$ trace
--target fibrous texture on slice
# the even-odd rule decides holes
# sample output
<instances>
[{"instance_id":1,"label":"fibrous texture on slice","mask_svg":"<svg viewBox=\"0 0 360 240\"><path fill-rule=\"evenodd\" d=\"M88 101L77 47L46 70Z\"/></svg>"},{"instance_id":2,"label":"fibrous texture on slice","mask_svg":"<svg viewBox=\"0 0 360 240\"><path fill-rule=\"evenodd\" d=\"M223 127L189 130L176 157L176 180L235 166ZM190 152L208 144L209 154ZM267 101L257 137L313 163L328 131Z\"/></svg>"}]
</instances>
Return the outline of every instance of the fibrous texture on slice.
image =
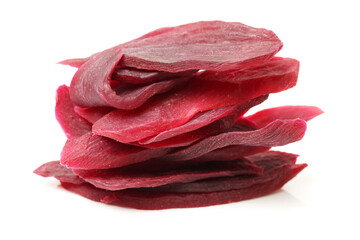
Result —
<instances>
[{"instance_id":1,"label":"fibrous texture on slice","mask_svg":"<svg viewBox=\"0 0 360 240\"><path fill-rule=\"evenodd\" d=\"M166 156L167 159L180 161L189 160L196 157L199 157L214 150L230 146L237 145L261 147L272 147L285 145L300 140L304 135L306 128L306 122L302 120L294 120L286 121L276 120L265 127L257 130L249 131L239 131L235 128L228 132L209 137L184 149L179 150Z\"/></svg>"},{"instance_id":2,"label":"fibrous texture on slice","mask_svg":"<svg viewBox=\"0 0 360 240\"><path fill-rule=\"evenodd\" d=\"M145 139L139 141L140 144L147 144L155 142L159 142L179 135L199 129L212 123L218 120L232 115L236 115L237 117L241 117L246 111L248 109L256 105L261 103L267 99L268 95L264 95L257 98L250 100L243 104L213 109L205 112L201 112L197 114L186 123L177 127L170 129L160 133L155 136Z\"/></svg>"},{"instance_id":3,"label":"fibrous texture on slice","mask_svg":"<svg viewBox=\"0 0 360 240\"><path fill-rule=\"evenodd\" d=\"M156 209L198 207L234 202L257 197L276 191L308 165L296 163L297 155L269 150L273 147L282 146L300 140L304 135L308 121L322 113L319 108L307 106L286 106L267 109L248 115L250 109L266 100L271 95L296 86L300 63L295 59L273 56L282 48L282 43L274 33L265 29L251 27L240 23L216 21L206 21L158 29L135 39L84 58L69 59L59 63L78 68L69 87L60 86L57 92L56 116L68 139L61 153L60 161L49 162L34 170L36 174L46 177L53 176L59 180L64 188L87 198L109 204L140 209Z\"/></svg>"},{"instance_id":4,"label":"fibrous texture on slice","mask_svg":"<svg viewBox=\"0 0 360 240\"><path fill-rule=\"evenodd\" d=\"M264 170L259 174L240 174L236 176L215 178L186 183L181 183L165 185L159 187L147 188L136 188L125 190L110 191L96 187L89 183L82 182L76 183L69 179L61 180L62 186L66 189L93 200L115 205L143 209L159 209L172 208L199 207L234 202L264 195L274 191L280 188L287 182L305 168L307 164L295 164L296 156L291 154L276 152L266 152L247 159ZM58 176L61 171L62 166L58 165L58 169L53 168L55 172L48 174L48 176ZM174 186L174 188L169 187Z\"/></svg>"},{"instance_id":5,"label":"fibrous texture on slice","mask_svg":"<svg viewBox=\"0 0 360 240\"><path fill-rule=\"evenodd\" d=\"M168 149L148 149L130 145L120 143L110 139L94 135L90 132L80 137L67 141L61 153L61 164L74 169L80 168L81 169L103 169L114 168L145 161L152 158L162 156L167 153Z\"/></svg>"},{"instance_id":6,"label":"fibrous texture on slice","mask_svg":"<svg viewBox=\"0 0 360 240\"><path fill-rule=\"evenodd\" d=\"M125 168L121 168L102 170L74 170L74 173L81 177L81 178L99 188L110 190L119 190L131 188L156 187L176 182L186 183L202 179L207 179L219 177L232 176L243 174L254 174L261 173L262 169L251 163L253 162L240 159L240 160L228 162L210 162L205 164L195 165L190 167L167 171L132 171Z\"/></svg>"},{"instance_id":7,"label":"fibrous texture on slice","mask_svg":"<svg viewBox=\"0 0 360 240\"><path fill-rule=\"evenodd\" d=\"M215 71L225 71L235 69L243 68L250 65L265 62L281 49L282 43L274 33L265 29L255 28L239 23L215 21L208 22L200 22L183 25L175 27L164 28L160 31L156 31L124 44L124 56L121 65L135 68L171 72L177 72L195 69L199 69Z\"/></svg>"},{"instance_id":8,"label":"fibrous texture on slice","mask_svg":"<svg viewBox=\"0 0 360 240\"><path fill-rule=\"evenodd\" d=\"M262 169L261 174L257 173L238 174L237 176L213 178L214 179L206 179L195 181L188 183L174 183L154 188L149 188L143 189L144 191L161 192L184 192L195 193L212 192L234 190L245 188L255 184L264 183L272 180L282 173L286 171L294 165L298 156L297 155L280 152L266 152L243 158L245 160L251 162Z\"/></svg>"},{"instance_id":9,"label":"fibrous texture on slice","mask_svg":"<svg viewBox=\"0 0 360 240\"><path fill-rule=\"evenodd\" d=\"M175 78L184 77L191 77L198 70L192 70L181 72L174 73L154 71L132 68L119 68L114 71L112 76L111 79L116 80L123 83L136 84L144 84L157 82Z\"/></svg>"},{"instance_id":10,"label":"fibrous texture on slice","mask_svg":"<svg viewBox=\"0 0 360 240\"><path fill-rule=\"evenodd\" d=\"M321 109L311 106L283 106L281 107L277 107L263 110L256 113L245 118L255 123L259 127L263 127L267 125L271 122L277 119L286 120L296 119L296 118L308 121L319 115L323 113Z\"/></svg>"},{"instance_id":11,"label":"fibrous texture on slice","mask_svg":"<svg viewBox=\"0 0 360 240\"><path fill-rule=\"evenodd\" d=\"M294 86L296 84L299 66L298 61L294 60L287 67L283 69L283 74L274 76L269 75L254 79L239 82L235 84L226 82L210 81L203 79L192 79L190 84L188 84L183 88L169 95L158 96L149 101L139 108L131 111L116 110L108 114L94 124L93 129L93 133L111 138L124 143L127 143L140 140L181 125L187 122L198 113L212 109L224 107L231 105L240 104L257 97L268 94L282 91Z\"/></svg>"},{"instance_id":12,"label":"fibrous texture on slice","mask_svg":"<svg viewBox=\"0 0 360 240\"><path fill-rule=\"evenodd\" d=\"M68 139L70 139L81 136L86 133L91 132L91 124L86 120L76 113L74 110L75 105L71 101L69 94L69 88L65 85L61 85L57 90L56 101L56 105L55 110L56 118L61 126L66 135Z\"/></svg>"}]
</instances>

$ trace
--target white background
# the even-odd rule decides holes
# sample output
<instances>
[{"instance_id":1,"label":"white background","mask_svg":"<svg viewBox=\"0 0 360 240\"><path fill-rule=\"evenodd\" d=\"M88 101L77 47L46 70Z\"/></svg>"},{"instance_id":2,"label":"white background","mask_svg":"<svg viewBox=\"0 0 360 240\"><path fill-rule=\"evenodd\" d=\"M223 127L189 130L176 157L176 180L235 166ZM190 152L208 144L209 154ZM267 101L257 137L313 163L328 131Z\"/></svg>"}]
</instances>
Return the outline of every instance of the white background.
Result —
<instances>
[{"instance_id":1,"label":"white background","mask_svg":"<svg viewBox=\"0 0 360 240\"><path fill-rule=\"evenodd\" d=\"M238 1L85 1L0 1L0 49L1 159L0 239L265 239L308 239L312 238L359 239L359 161L359 99L360 65L359 8L354 1ZM55 179L44 179L31 172L44 162L59 159L59 154L65 141L65 137L54 117L55 92L58 85L70 83L74 69L54 64L67 58L82 57L132 39L157 28L182 24L201 20L219 20L240 22L256 27L263 27L274 31L285 44L278 56L297 58L301 63L298 85L289 91L273 95L263 104L255 109L291 104L320 106L326 113L309 123L307 134L303 140L280 149L301 155L298 161L309 163L308 167L280 191L265 197L233 204L193 209L177 209L158 211L142 211L110 206L94 202L63 190Z\"/></svg>"}]
</instances>

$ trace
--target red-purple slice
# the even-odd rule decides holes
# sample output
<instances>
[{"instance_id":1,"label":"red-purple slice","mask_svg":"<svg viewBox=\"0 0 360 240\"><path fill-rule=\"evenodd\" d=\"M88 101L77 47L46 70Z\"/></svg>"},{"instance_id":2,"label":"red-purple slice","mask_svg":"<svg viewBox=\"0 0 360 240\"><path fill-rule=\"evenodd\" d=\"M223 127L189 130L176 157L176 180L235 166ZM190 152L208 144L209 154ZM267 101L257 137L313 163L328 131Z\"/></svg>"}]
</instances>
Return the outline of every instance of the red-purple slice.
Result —
<instances>
[{"instance_id":1,"label":"red-purple slice","mask_svg":"<svg viewBox=\"0 0 360 240\"><path fill-rule=\"evenodd\" d=\"M229 146L237 145L261 147L272 147L285 145L300 140L304 136L306 129L306 122L298 119L299 120L293 120L285 121L277 120L258 130L246 131L240 131L234 128L230 131L213 136L207 138L186 148L179 150L176 152L166 155L167 160L180 161L189 160L198 157L215 150Z\"/></svg>"},{"instance_id":2,"label":"red-purple slice","mask_svg":"<svg viewBox=\"0 0 360 240\"><path fill-rule=\"evenodd\" d=\"M273 32L265 29L255 28L240 23L216 21L209 21L205 22L197 22L174 27L163 28L145 35L142 37L123 44L124 50L124 57L120 64L124 66L142 69L170 72L178 72L195 69L199 69L215 71L224 71L242 68L252 65L263 63L270 59L273 55L281 49L282 43Z\"/></svg>"},{"instance_id":3,"label":"red-purple slice","mask_svg":"<svg viewBox=\"0 0 360 240\"><path fill-rule=\"evenodd\" d=\"M61 164L74 169L80 168L81 169L104 169L120 167L148 160L157 157L165 155L168 150L163 148L155 149L149 149L120 143L108 138L94 135L90 132L80 137L67 141L61 153Z\"/></svg>"},{"instance_id":4,"label":"red-purple slice","mask_svg":"<svg viewBox=\"0 0 360 240\"><path fill-rule=\"evenodd\" d=\"M177 182L186 183L202 179L206 179L219 177L232 176L243 174L256 174L261 173L262 169L256 166L251 161L241 160L226 162L209 162L192 166L190 167L167 171L161 170L163 171L131 171L125 168L121 168L102 170L81 170L75 169L74 172L76 174L86 181L99 188L115 191L116 190L120 190L132 188L155 187Z\"/></svg>"},{"instance_id":5,"label":"red-purple slice","mask_svg":"<svg viewBox=\"0 0 360 240\"><path fill-rule=\"evenodd\" d=\"M282 106L280 107L270 108L258 112L249 116L244 117L251 121L261 128L267 125L271 122L277 120L275 119L284 120L300 119L308 121L319 115L323 113L323 111L317 107L309 106Z\"/></svg>"},{"instance_id":6,"label":"red-purple slice","mask_svg":"<svg viewBox=\"0 0 360 240\"><path fill-rule=\"evenodd\" d=\"M162 193L146 192L131 190L110 191L97 188L88 183L76 184L61 182L62 186L66 189L70 191L92 200L109 204L125 207L140 209L152 210L174 208L180 208L201 207L228 203L241 201L258 197L271 193L279 189L294 177L306 167L306 164L299 164L293 166L287 171L270 181L235 190L224 191L205 193Z\"/></svg>"},{"instance_id":7,"label":"red-purple slice","mask_svg":"<svg viewBox=\"0 0 360 240\"><path fill-rule=\"evenodd\" d=\"M124 143L128 143L138 141L148 137L154 136L160 133L179 126L187 122L198 113L217 108L240 104L263 95L282 91L295 86L297 79L299 64L296 60L292 60L292 64L289 64L287 69L283 68L283 74L279 75L278 71L274 77L270 74L260 78L240 81L236 84L232 83L215 81L208 81L205 79L193 79L183 88L170 94L165 94L161 96L156 96L139 108L131 111L116 110L108 114L98 121L93 126L93 133L108 137Z\"/></svg>"},{"instance_id":8,"label":"red-purple slice","mask_svg":"<svg viewBox=\"0 0 360 240\"><path fill-rule=\"evenodd\" d=\"M57 90L56 101L55 112L56 118L61 126L67 137L69 139L75 138L81 136L86 133L91 132L92 123L90 123L75 112L74 109L75 105L71 101L69 93L69 88L65 85L61 85Z\"/></svg>"}]
</instances>

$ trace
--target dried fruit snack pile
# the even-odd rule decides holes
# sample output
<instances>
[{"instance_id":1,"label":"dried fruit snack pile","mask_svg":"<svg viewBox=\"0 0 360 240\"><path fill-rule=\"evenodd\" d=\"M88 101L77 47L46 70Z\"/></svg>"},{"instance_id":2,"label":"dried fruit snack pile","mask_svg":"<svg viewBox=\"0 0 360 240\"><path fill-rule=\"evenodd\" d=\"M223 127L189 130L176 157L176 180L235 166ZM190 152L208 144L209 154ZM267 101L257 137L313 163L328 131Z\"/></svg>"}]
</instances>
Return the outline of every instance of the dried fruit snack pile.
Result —
<instances>
[{"instance_id":1,"label":"dried fruit snack pile","mask_svg":"<svg viewBox=\"0 0 360 240\"><path fill-rule=\"evenodd\" d=\"M57 89L56 116L68 139L62 151L60 160L46 163L35 170L36 174L46 177L52 176L58 179L64 188L87 198L109 204L140 209L156 209L197 207L228 203L258 197L279 189L308 165L296 163L297 155L269 150L273 147L285 145L300 140L305 133L307 121L322 113L319 108L307 106L286 106L263 110L252 115L245 115L250 108L265 101L269 94L286 90L296 85L300 63L294 59L273 56L282 48L282 43L274 33L268 30L250 27L240 23L211 21L194 23L173 27L161 28L136 39L95 54L83 59L69 59L60 63L78 68L69 86L63 85Z\"/></svg>"}]
</instances>

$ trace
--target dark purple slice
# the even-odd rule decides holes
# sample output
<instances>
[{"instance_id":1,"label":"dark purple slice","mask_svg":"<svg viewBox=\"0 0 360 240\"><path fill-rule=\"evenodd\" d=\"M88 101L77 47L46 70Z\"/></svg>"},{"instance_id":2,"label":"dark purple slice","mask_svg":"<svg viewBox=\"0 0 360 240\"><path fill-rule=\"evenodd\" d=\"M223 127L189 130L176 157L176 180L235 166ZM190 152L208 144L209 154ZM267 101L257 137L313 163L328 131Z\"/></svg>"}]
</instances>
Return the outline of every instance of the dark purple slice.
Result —
<instances>
[{"instance_id":1,"label":"dark purple slice","mask_svg":"<svg viewBox=\"0 0 360 240\"><path fill-rule=\"evenodd\" d=\"M188 183L175 183L153 188L143 188L142 191L163 192L181 192L196 193L213 192L233 190L249 187L253 185L270 181L277 177L280 174L286 171L295 164L298 155L290 154L288 153L271 151L258 154L244 158L261 168L263 170L262 174L239 174L238 176L228 177L221 177L210 179L205 179Z\"/></svg>"},{"instance_id":2,"label":"dark purple slice","mask_svg":"<svg viewBox=\"0 0 360 240\"><path fill-rule=\"evenodd\" d=\"M183 72L173 73L157 71L152 71L140 69L132 68L117 68L113 73L111 79L114 80L119 81L123 83L134 84L145 84L157 82L181 77L190 77L197 71L195 70L185 71Z\"/></svg>"},{"instance_id":3,"label":"dark purple slice","mask_svg":"<svg viewBox=\"0 0 360 240\"><path fill-rule=\"evenodd\" d=\"M270 181L235 190L224 191L205 193L159 193L130 190L110 191L97 188L88 183L76 184L61 182L62 186L66 189L70 191L92 200L113 205L124 207L148 210L154 210L174 208L180 208L201 207L228 203L241 201L258 197L271 193L279 189L306 167L306 164L299 164L293 166L284 173L277 175L277 177Z\"/></svg>"},{"instance_id":4,"label":"dark purple slice","mask_svg":"<svg viewBox=\"0 0 360 240\"><path fill-rule=\"evenodd\" d=\"M233 176L243 174L256 174L261 173L262 169L253 164L251 161L244 160L238 159L240 160L225 162L210 162L199 164L185 168L179 168L175 170L165 171L164 170L160 171L153 170L149 171L137 171L139 170L132 171L126 168L121 168L101 170L87 170L75 169L74 172L76 174L86 181L99 188L110 190L120 190L132 188L155 187L178 182L185 183L192 182L197 180L228 176Z\"/></svg>"}]
</instances>

